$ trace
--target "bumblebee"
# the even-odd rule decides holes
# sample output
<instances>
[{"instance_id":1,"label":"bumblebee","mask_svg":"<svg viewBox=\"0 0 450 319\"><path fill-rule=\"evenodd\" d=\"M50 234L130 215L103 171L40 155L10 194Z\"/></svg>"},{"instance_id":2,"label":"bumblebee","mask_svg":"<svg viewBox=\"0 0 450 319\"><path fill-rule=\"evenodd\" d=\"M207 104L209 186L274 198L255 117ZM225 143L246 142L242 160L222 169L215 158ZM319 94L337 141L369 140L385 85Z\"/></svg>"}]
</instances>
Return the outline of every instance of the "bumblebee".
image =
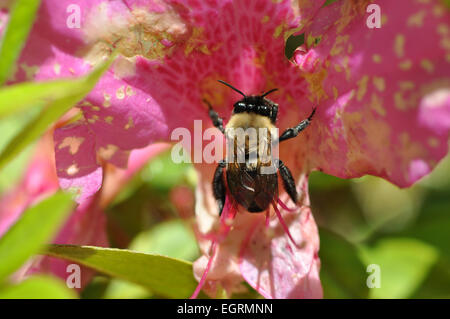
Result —
<instances>
[{"instance_id":1,"label":"bumblebee","mask_svg":"<svg viewBox=\"0 0 450 319\"><path fill-rule=\"evenodd\" d=\"M244 97L234 104L232 114L225 128L223 120L207 101L209 108L209 115L214 126L220 130L225 135L227 142L236 155L240 151L245 155L243 161L239 161L232 157L227 156L227 160L220 161L215 171L212 184L214 196L217 202L219 210L219 215L221 215L225 202L226 192L226 184L234 200L252 214L265 211L278 195L278 173L280 176L285 190L294 203L297 203L297 193L295 182L289 169L281 160L272 157L272 146L284 141L295 137L310 124L314 115L316 108L314 108L308 118L302 121L294 127L289 128L278 137L270 133L276 124L278 109L278 105L265 97L278 89L273 89L261 95L248 96L228 83L219 79L219 82L229 87ZM244 142L238 145L237 137L228 133L238 129L249 129L247 128L265 129L269 132L265 138L257 137L259 141L255 146L246 138ZM272 173L261 173L261 168L269 166L276 167ZM262 161L260 157L262 147L270 159ZM256 161L251 161L252 155L256 157ZM225 184L224 170L226 174L226 182Z\"/></svg>"}]
</instances>

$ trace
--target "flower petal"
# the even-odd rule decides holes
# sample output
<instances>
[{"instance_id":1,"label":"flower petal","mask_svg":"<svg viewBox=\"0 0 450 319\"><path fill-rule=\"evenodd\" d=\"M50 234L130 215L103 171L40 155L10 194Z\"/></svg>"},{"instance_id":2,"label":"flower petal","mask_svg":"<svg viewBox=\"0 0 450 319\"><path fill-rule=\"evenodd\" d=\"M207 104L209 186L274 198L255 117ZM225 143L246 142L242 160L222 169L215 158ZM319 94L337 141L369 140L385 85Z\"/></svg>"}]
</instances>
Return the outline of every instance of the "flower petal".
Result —
<instances>
[{"instance_id":1,"label":"flower petal","mask_svg":"<svg viewBox=\"0 0 450 319\"><path fill-rule=\"evenodd\" d=\"M240 269L246 281L266 298L322 298L322 290L318 273L320 262L318 257L319 243L318 231L309 207L305 206L299 207L293 211L281 210L284 219L289 226L289 230L298 246L294 245L275 216L271 220L268 227L261 218L248 235L241 248L240 261Z\"/></svg>"},{"instance_id":2,"label":"flower petal","mask_svg":"<svg viewBox=\"0 0 450 319\"><path fill-rule=\"evenodd\" d=\"M357 2L343 0L321 10L307 34L309 39L320 38L320 42L315 48L309 40L310 49L307 54L300 52L296 59L302 63L312 58L315 70L304 70L303 76L308 83L311 99L318 102L319 106L316 122L308 132L310 168L319 168L329 174L345 178L371 174L383 177L402 187L408 186L429 172L448 151L447 143L450 126L450 92L448 52L449 32L448 26L449 12L439 1L422 2L416 1L377 1L381 11L381 28L369 29L366 24L369 14L365 14L368 2Z\"/></svg>"},{"instance_id":3,"label":"flower petal","mask_svg":"<svg viewBox=\"0 0 450 319\"><path fill-rule=\"evenodd\" d=\"M94 194L100 189L102 182L102 167L98 164L96 156L96 145L95 136L84 122L80 121L55 130L54 137L56 167L61 188L70 190L77 195L77 201L81 203Z\"/></svg>"},{"instance_id":4,"label":"flower petal","mask_svg":"<svg viewBox=\"0 0 450 319\"><path fill-rule=\"evenodd\" d=\"M0 237L13 225L24 211L30 206L36 203L55 192L58 188L58 183L56 175L54 161L52 156L53 154L52 146L49 142L51 137L48 133L38 144L37 150L34 155L24 174L22 181L10 191L3 194L0 200Z\"/></svg>"},{"instance_id":5,"label":"flower petal","mask_svg":"<svg viewBox=\"0 0 450 319\"><path fill-rule=\"evenodd\" d=\"M107 206L138 170L142 168L152 157L167 149L167 144L155 144L146 148L133 151L130 155L128 169L124 170L106 165L105 174L105 181L100 196L86 198L71 215L52 243L58 244L91 245L105 247L109 246L106 231L106 216L104 212ZM56 173L51 134L47 134L39 143L35 154L20 185L8 194L0 199L0 236L18 219L28 206L55 192L58 188L58 180ZM54 135L56 139L56 150L59 154L56 159L72 156L84 151L85 141L80 138L90 137L86 134L86 126L82 123L77 123L59 129ZM71 262L46 256L33 258L14 275L14 280L21 280L26 276L36 273L51 273L65 280L68 276L67 267ZM81 287L85 286L93 276L94 271L81 266Z\"/></svg>"},{"instance_id":6,"label":"flower petal","mask_svg":"<svg viewBox=\"0 0 450 319\"><path fill-rule=\"evenodd\" d=\"M35 203L52 194L58 189L58 180L56 173L51 132L40 140L23 178L19 185L0 199L0 236L10 228L27 208ZM103 211L94 207L92 197L73 212L54 240L54 243L65 244L94 245L107 246L106 228L106 217ZM16 281L37 272L48 272L66 279L68 275L67 268L70 262L43 256L30 259L12 278ZM93 271L86 268L82 268L81 282L83 287L93 275ZM78 143L71 143L64 147L75 149Z\"/></svg>"}]
</instances>

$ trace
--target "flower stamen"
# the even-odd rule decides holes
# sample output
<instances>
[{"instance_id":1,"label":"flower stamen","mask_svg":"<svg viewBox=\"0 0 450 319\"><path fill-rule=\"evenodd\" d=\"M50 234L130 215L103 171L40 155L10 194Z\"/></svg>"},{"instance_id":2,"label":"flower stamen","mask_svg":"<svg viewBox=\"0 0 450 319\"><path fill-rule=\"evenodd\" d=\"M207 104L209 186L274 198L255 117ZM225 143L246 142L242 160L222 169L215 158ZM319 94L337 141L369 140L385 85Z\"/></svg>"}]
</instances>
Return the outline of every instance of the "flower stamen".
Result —
<instances>
[{"instance_id":1,"label":"flower stamen","mask_svg":"<svg viewBox=\"0 0 450 319\"><path fill-rule=\"evenodd\" d=\"M278 205L280 205L283 209L287 211L292 212L296 211L297 207L291 208L289 208L283 201L282 202L280 198L277 198Z\"/></svg>"},{"instance_id":2,"label":"flower stamen","mask_svg":"<svg viewBox=\"0 0 450 319\"><path fill-rule=\"evenodd\" d=\"M301 248L300 245L297 244L293 238L286 223L281 214L274 200L272 200L272 205L279 220L284 230L291 241L294 245L295 247L300 248Z\"/></svg>"}]
</instances>

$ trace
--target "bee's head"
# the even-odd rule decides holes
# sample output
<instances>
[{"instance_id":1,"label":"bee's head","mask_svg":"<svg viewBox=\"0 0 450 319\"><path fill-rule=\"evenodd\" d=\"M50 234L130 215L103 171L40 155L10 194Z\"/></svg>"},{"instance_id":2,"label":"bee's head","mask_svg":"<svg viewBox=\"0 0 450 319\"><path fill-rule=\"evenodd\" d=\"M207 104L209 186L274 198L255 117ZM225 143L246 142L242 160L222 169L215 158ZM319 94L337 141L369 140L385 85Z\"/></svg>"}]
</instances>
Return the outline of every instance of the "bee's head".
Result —
<instances>
[{"instance_id":1,"label":"bee's head","mask_svg":"<svg viewBox=\"0 0 450 319\"><path fill-rule=\"evenodd\" d=\"M265 116L269 117L273 119L274 115L276 116L273 111L273 106L276 104L264 97L279 89L273 89L268 91L261 95L257 95L247 96L242 92L231 85L221 80L217 80L221 83L231 88L243 96L243 99L236 102L233 106L233 113L252 112Z\"/></svg>"},{"instance_id":2,"label":"bee's head","mask_svg":"<svg viewBox=\"0 0 450 319\"><path fill-rule=\"evenodd\" d=\"M271 109L273 103L262 96L255 95L253 96L247 96L240 100L236 102L233 106L233 113L252 112L257 113L264 116L270 116Z\"/></svg>"}]
</instances>

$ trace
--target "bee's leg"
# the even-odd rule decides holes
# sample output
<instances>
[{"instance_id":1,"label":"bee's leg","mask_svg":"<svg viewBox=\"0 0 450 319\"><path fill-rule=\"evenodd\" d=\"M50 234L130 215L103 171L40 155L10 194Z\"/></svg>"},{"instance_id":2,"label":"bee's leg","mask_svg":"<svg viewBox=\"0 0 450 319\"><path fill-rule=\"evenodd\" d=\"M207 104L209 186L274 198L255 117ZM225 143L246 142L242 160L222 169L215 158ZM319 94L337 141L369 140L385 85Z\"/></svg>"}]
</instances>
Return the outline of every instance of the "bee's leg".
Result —
<instances>
[{"instance_id":1,"label":"bee's leg","mask_svg":"<svg viewBox=\"0 0 450 319\"><path fill-rule=\"evenodd\" d=\"M278 159L278 170L282 179L284 188L292 200L296 205L297 201L297 196L298 198L295 182L290 171L287 166L286 167L282 161Z\"/></svg>"},{"instance_id":2,"label":"bee's leg","mask_svg":"<svg viewBox=\"0 0 450 319\"><path fill-rule=\"evenodd\" d=\"M298 125L292 128L290 128L283 132L281 136L279 137L278 141L281 142L288 139L295 137L310 124L316 110L316 108L314 108L308 118L299 123Z\"/></svg>"},{"instance_id":3,"label":"bee's leg","mask_svg":"<svg viewBox=\"0 0 450 319\"><path fill-rule=\"evenodd\" d=\"M209 109L209 117L210 117L212 121L214 126L220 130L224 135L225 133L225 131L223 125L223 119L219 117L218 113L212 108L212 105L206 100L202 100L208 105Z\"/></svg>"},{"instance_id":4,"label":"bee's leg","mask_svg":"<svg viewBox=\"0 0 450 319\"><path fill-rule=\"evenodd\" d=\"M219 209L219 217L222 213L222 211L225 203L226 193L225 183L224 179L224 175L223 173L226 166L226 162L224 160L220 160L218 165L215 171L213 181L213 193L218 205Z\"/></svg>"}]
</instances>

